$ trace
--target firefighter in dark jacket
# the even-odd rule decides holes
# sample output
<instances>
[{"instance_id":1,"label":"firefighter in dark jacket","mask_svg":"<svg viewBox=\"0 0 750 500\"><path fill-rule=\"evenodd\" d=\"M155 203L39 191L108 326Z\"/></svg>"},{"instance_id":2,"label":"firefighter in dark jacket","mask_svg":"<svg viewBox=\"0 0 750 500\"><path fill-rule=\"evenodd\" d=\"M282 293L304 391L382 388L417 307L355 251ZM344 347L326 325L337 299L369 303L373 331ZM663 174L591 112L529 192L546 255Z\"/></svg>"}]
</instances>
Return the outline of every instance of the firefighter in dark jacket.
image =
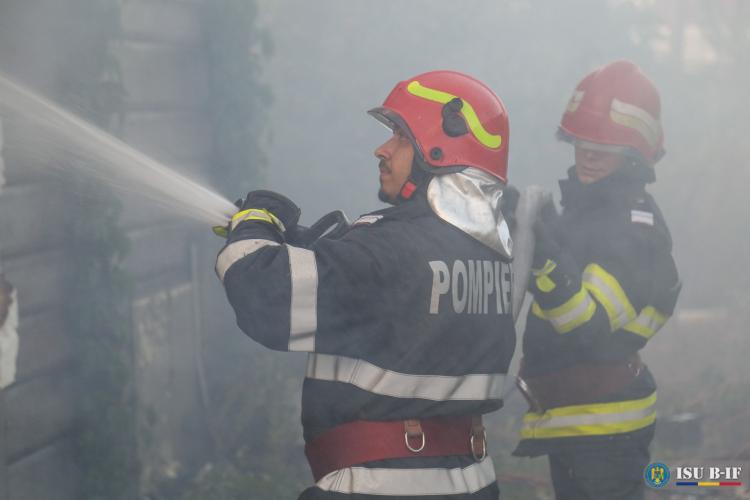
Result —
<instances>
[{"instance_id":1,"label":"firefighter in dark jacket","mask_svg":"<svg viewBox=\"0 0 750 500\"><path fill-rule=\"evenodd\" d=\"M500 208L506 178L509 128L506 110L497 96L483 84L461 73L438 70L398 83L382 105L368 112L392 130L394 136L375 150L380 172L380 199L394 206L362 216L341 234L311 240L298 225L300 210L282 195L265 191L250 192L230 225L227 243L218 255L216 268L243 332L272 350L309 352L302 404L302 419L307 456L316 484L301 494L302 499L372 498L493 499L499 497L494 470L487 448L481 415L500 409L503 386L516 341L511 310L511 239Z\"/></svg>"},{"instance_id":2,"label":"firefighter in dark jacket","mask_svg":"<svg viewBox=\"0 0 750 500\"><path fill-rule=\"evenodd\" d=\"M592 500L643 499L644 492L643 471L649 461L648 447L654 431L656 388L652 375L637 354L671 316L681 287L671 252L671 238L663 216L645 185L655 180L654 165L663 154L659 92L635 64L620 60L593 71L578 84L564 114L557 136L575 147L575 165L568 170L568 178L560 181L562 215L548 205L535 228L537 239L530 290L535 297L528 315L523 344L524 357L518 383L531 405L522 423L521 441L514 454L522 456L548 455L557 500Z\"/></svg>"}]
</instances>

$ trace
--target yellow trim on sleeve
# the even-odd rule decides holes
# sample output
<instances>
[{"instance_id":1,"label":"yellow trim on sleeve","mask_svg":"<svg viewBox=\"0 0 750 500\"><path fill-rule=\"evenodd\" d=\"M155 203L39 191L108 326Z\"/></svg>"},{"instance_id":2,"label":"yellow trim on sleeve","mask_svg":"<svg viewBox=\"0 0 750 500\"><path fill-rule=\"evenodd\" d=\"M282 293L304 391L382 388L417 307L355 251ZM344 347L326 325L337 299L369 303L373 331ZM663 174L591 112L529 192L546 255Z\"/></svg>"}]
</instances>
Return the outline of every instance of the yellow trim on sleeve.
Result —
<instances>
[{"instance_id":1,"label":"yellow trim on sleeve","mask_svg":"<svg viewBox=\"0 0 750 500\"><path fill-rule=\"evenodd\" d=\"M648 426L654 423L656 416L655 405L657 394L655 392L644 398L635 400L606 403L599 403L553 408L541 414L530 412L524 416L521 431L521 438L526 439L541 439L616 434L634 431Z\"/></svg>"},{"instance_id":2,"label":"yellow trim on sleeve","mask_svg":"<svg viewBox=\"0 0 750 500\"><path fill-rule=\"evenodd\" d=\"M522 428L520 434L522 439L541 439L603 435L620 434L630 432L647 427L655 422L656 418L656 411L645 417L631 421L606 424L601 424L570 426L551 428Z\"/></svg>"},{"instance_id":3,"label":"yellow trim on sleeve","mask_svg":"<svg viewBox=\"0 0 750 500\"><path fill-rule=\"evenodd\" d=\"M235 214L232 218L231 225L233 229L242 222L250 220L256 220L269 223L276 226L280 231L285 231L285 228L282 222L272 213L266 209L256 208L252 208L243 210Z\"/></svg>"},{"instance_id":4,"label":"yellow trim on sleeve","mask_svg":"<svg viewBox=\"0 0 750 500\"><path fill-rule=\"evenodd\" d=\"M567 301L561 305L551 309L542 309L535 300L532 305L532 313L536 316L549 321L557 332L562 334L567 333L587 322L592 318L596 310L596 305L583 287Z\"/></svg>"},{"instance_id":5,"label":"yellow trim on sleeve","mask_svg":"<svg viewBox=\"0 0 750 500\"><path fill-rule=\"evenodd\" d=\"M623 329L640 336L648 340L667 322L669 316L663 314L652 306L646 306L634 320L624 326Z\"/></svg>"},{"instance_id":6,"label":"yellow trim on sleeve","mask_svg":"<svg viewBox=\"0 0 750 500\"><path fill-rule=\"evenodd\" d=\"M605 309L609 318L611 330L614 331L636 318L636 314L635 310L622 287L617 279L597 264L591 263L583 270L584 286Z\"/></svg>"},{"instance_id":7,"label":"yellow trim on sleeve","mask_svg":"<svg viewBox=\"0 0 750 500\"><path fill-rule=\"evenodd\" d=\"M547 410L544 414L532 413L528 413L524 416L523 421L528 422L554 416L572 416L584 414L607 414L620 413L644 409L655 404L657 397L657 392L653 393L642 399L604 403L600 403L576 405L554 408Z\"/></svg>"}]
</instances>

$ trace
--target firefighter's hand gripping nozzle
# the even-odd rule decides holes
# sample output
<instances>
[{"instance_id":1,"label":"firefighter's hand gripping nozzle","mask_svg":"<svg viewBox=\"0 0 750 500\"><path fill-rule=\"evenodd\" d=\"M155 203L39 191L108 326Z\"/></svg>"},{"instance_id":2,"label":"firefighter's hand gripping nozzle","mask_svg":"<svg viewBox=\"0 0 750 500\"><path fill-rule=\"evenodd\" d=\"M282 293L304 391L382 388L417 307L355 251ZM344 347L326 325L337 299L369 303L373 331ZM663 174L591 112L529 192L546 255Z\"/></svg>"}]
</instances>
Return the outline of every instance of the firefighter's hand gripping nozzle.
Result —
<instances>
[{"instance_id":1,"label":"firefighter's hand gripping nozzle","mask_svg":"<svg viewBox=\"0 0 750 500\"><path fill-rule=\"evenodd\" d=\"M249 193L245 199L235 202L239 209L237 213L233 215L227 226L213 226L214 233L222 237L230 238L234 235L239 239L244 239L239 234L248 222L260 221L273 225L283 235L288 229L296 227L301 213L300 209L290 200L281 194L265 190L257 190Z\"/></svg>"},{"instance_id":2,"label":"firefighter's hand gripping nozzle","mask_svg":"<svg viewBox=\"0 0 750 500\"><path fill-rule=\"evenodd\" d=\"M275 224L280 230L283 235L285 242L302 247L308 247L321 238L338 238L348 229L350 224L345 214L339 210L333 211L326 214L309 227L298 224L300 209L290 200L283 196L269 191L255 191L250 193L246 199L238 199L235 203L239 210L226 226L216 226L212 228L214 233L223 238L228 238L231 231L235 230L243 220L247 220L245 213L250 205L257 204L265 205L269 204L274 205L272 209L263 209L268 211L271 220L266 222L272 222L275 217L280 224ZM274 211L278 211L280 215L278 217ZM259 193L263 195L259 200Z\"/></svg>"}]
</instances>

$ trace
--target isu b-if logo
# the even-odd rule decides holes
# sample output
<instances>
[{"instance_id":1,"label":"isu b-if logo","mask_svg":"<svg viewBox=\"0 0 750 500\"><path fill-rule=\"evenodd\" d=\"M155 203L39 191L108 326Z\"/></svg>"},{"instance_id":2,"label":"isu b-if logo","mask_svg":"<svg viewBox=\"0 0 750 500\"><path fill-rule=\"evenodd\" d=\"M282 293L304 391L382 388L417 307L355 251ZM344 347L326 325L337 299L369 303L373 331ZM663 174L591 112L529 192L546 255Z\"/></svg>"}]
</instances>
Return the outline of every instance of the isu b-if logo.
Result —
<instances>
[{"instance_id":1,"label":"isu b-if logo","mask_svg":"<svg viewBox=\"0 0 750 500\"><path fill-rule=\"evenodd\" d=\"M644 472L644 478L646 483L653 488L660 488L668 484L670 477L670 470L664 463L651 463L646 468Z\"/></svg>"}]
</instances>

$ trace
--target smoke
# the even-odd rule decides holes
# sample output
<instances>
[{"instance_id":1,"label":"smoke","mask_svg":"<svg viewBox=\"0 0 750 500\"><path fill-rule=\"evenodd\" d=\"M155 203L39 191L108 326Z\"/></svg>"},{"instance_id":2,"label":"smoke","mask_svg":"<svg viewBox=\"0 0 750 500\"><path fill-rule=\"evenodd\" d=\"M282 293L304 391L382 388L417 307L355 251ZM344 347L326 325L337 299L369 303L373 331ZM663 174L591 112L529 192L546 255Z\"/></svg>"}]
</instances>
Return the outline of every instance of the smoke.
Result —
<instances>
[{"instance_id":1,"label":"smoke","mask_svg":"<svg viewBox=\"0 0 750 500\"><path fill-rule=\"evenodd\" d=\"M15 136L19 139L12 145L28 158L33 158L36 163L60 169L64 173L78 173L108 184L121 192L144 196L178 213L210 224L225 225L236 209L232 203L205 187L149 157L111 135L0 74L0 108L24 120L24 132ZM63 158L69 161L50 161L54 158Z\"/></svg>"}]
</instances>

